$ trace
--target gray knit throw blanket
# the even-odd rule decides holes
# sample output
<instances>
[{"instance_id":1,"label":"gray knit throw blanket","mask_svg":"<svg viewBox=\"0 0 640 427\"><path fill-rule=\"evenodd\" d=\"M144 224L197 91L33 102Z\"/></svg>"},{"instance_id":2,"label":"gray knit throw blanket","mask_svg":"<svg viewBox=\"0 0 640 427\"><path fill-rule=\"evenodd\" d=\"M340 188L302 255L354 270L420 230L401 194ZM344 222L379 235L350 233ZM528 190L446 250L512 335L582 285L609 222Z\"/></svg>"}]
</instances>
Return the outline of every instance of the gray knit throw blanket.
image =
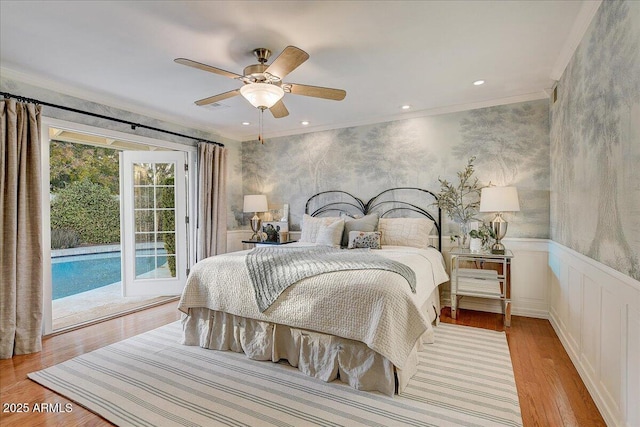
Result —
<instances>
[{"instance_id":1,"label":"gray knit throw blanket","mask_svg":"<svg viewBox=\"0 0 640 427\"><path fill-rule=\"evenodd\" d=\"M346 270L375 269L392 271L403 276L408 282L412 292L415 293L416 281L415 272L406 265L373 253L366 249L357 249L347 250L328 247L302 247L298 248L268 247L257 247L247 254L245 261L254 290L257 304L261 312L265 311L279 296L289 286L303 279L325 273Z\"/></svg>"}]
</instances>

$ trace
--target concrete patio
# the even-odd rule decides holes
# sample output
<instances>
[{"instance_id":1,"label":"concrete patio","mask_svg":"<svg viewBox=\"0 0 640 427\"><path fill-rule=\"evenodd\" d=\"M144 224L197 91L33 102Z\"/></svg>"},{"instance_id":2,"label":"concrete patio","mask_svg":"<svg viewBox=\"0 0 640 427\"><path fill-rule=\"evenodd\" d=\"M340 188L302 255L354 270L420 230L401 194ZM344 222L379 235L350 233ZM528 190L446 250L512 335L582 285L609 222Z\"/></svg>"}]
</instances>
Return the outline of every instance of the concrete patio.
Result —
<instances>
[{"instance_id":1,"label":"concrete patio","mask_svg":"<svg viewBox=\"0 0 640 427\"><path fill-rule=\"evenodd\" d=\"M149 297L123 297L120 282L62 298L57 299L52 301L53 325L53 330L56 331L88 322L113 316L121 313L131 311L149 305L175 298L175 296Z\"/></svg>"}]
</instances>

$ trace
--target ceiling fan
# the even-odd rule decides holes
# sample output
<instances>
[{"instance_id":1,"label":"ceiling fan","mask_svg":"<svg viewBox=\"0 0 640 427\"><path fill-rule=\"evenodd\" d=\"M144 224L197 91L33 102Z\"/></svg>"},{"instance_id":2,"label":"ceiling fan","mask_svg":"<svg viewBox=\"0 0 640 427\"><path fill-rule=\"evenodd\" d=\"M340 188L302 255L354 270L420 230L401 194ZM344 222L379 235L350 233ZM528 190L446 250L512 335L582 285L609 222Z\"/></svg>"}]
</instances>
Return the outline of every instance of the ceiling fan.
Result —
<instances>
[{"instance_id":1,"label":"ceiling fan","mask_svg":"<svg viewBox=\"0 0 640 427\"><path fill-rule=\"evenodd\" d=\"M255 107L263 111L268 108L275 118L286 117L289 113L282 100L285 93L300 95L339 101L345 98L346 94L345 90L282 82L284 78L309 58L308 53L294 46L287 46L275 59L270 65L266 64L272 53L269 49L263 48L254 49L253 53L258 60L257 64L250 65L245 68L242 75L184 58L176 58L174 62L242 81L244 85L240 88L195 101L197 105L201 106L213 103L236 96L241 95Z\"/></svg>"}]
</instances>

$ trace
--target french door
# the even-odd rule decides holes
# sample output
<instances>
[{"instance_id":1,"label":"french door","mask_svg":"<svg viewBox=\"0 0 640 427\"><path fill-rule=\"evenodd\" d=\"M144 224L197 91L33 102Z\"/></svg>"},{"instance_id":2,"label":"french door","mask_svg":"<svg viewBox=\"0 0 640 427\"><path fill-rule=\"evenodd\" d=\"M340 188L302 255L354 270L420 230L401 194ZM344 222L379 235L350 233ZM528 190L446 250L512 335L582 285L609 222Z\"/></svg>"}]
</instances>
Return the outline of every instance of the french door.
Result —
<instances>
[{"instance_id":1,"label":"french door","mask_svg":"<svg viewBox=\"0 0 640 427\"><path fill-rule=\"evenodd\" d=\"M122 231L123 289L123 296L162 295L179 295L185 285L188 265L188 231L186 169L187 162L186 153L174 151L122 151L121 156Z\"/></svg>"}]
</instances>

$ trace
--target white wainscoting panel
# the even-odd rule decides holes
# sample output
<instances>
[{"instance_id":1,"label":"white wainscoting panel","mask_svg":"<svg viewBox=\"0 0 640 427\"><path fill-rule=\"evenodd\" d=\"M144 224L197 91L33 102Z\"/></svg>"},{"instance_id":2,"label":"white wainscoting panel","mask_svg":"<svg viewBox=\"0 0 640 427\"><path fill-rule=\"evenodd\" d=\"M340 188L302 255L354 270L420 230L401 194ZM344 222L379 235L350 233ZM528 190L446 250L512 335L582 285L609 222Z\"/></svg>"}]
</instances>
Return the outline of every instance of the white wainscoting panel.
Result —
<instances>
[{"instance_id":1,"label":"white wainscoting panel","mask_svg":"<svg viewBox=\"0 0 640 427\"><path fill-rule=\"evenodd\" d=\"M586 328L582 333L581 338L581 359L587 372L593 377L596 378L600 376L600 354L599 350L601 338L600 317L601 319L601 294L600 289L591 277L584 277L583 285L582 303L581 324L586 325L597 325L597 327Z\"/></svg>"},{"instance_id":2,"label":"white wainscoting panel","mask_svg":"<svg viewBox=\"0 0 640 427\"><path fill-rule=\"evenodd\" d=\"M580 348L580 342L578 340L581 336L582 317L581 316L583 312L582 307L582 274L574 268L569 265L568 272L568 281L566 313L567 315L567 326L570 332L569 339L569 344L574 351Z\"/></svg>"},{"instance_id":3,"label":"white wainscoting panel","mask_svg":"<svg viewBox=\"0 0 640 427\"><path fill-rule=\"evenodd\" d=\"M600 353L601 357L600 362L600 370L599 385L606 402L611 409L617 413L621 413L621 399L623 378L621 376L624 354L622 346L622 312L624 308L624 301L620 301L612 291L603 285L602 290L602 301L600 317L601 321L600 325L589 324L584 327L599 327L601 331Z\"/></svg>"},{"instance_id":4,"label":"white wainscoting panel","mask_svg":"<svg viewBox=\"0 0 640 427\"><path fill-rule=\"evenodd\" d=\"M632 308L627 305L628 309L627 317L628 323L628 336L636 339L631 339L627 342L626 373L626 385L627 395L625 412L627 415L627 426L640 426L640 391L640 310ZM635 398L635 402L630 400Z\"/></svg>"},{"instance_id":5,"label":"white wainscoting panel","mask_svg":"<svg viewBox=\"0 0 640 427\"><path fill-rule=\"evenodd\" d=\"M640 282L625 275L556 242L549 242L550 285L550 321L608 425L615 426L638 427L640 422Z\"/></svg>"},{"instance_id":6,"label":"white wainscoting panel","mask_svg":"<svg viewBox=\"0 0 640 427\"><path fill-rule=\"evenodd\" d=\"M532 239L507 239L504 244L514 252L514 257L512 261L512 314L530 317L548 318L550 300L549 287L550 272L548 266L548 244L546 240Z\"/></svg>"}]
</instances>

